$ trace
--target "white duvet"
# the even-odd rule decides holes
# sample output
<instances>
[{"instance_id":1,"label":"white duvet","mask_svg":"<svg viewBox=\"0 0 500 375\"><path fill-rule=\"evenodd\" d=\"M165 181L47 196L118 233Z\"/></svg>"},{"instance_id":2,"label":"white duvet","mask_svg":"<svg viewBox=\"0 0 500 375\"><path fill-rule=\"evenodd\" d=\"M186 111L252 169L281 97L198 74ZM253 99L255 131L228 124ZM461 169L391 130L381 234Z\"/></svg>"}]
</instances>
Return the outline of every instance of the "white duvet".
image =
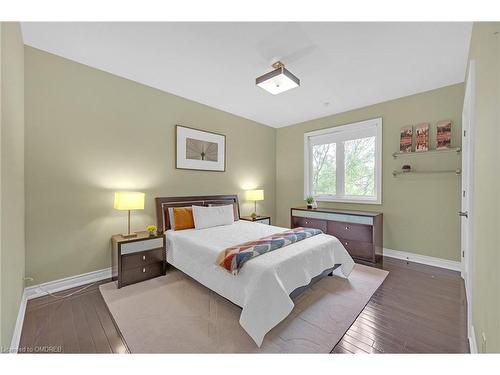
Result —
<instances>
[{"instance_id":1,"label":"white duvet","mask_svg":"<svg viewBox=\"0 0 500 375\"><path fill-rule=\"evenodd\" d=\"M330 235L320 234L274 251L259 256L245 263L245 264L236 276L216 264L217 255L226 248L287 230L283 228L240 220L231 225L222 226L196 230L166 231L167 261L174 266L207 287L241 307L240 324L260 348L266 333L288 316L295 304L288 295L297 288L308 284L312 278L338 264L343 275L347 277L353 269L354 262L338 239Z\"/></svg>"}]
</instances>

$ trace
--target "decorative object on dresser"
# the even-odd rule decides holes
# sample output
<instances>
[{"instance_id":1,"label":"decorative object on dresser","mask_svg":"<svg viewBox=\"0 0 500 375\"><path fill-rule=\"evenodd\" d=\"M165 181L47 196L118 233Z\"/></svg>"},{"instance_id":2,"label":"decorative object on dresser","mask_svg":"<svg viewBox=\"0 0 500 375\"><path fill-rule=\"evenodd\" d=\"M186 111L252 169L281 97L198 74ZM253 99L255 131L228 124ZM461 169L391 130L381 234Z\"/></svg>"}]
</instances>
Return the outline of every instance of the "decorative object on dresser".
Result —
<instances>
[{"instance_id":1,"label":"decorative object on dresser","mask_svg":"<svg viewBox=\"0 0 500 375\"><path fill-rule=\"evenodd\" d=\"M264 191L260 189L255 189L257 190L247 190L246 193L246 200L249 201L253 201L254 203L254 212L250 215L253 217L258 217L257 212L257 201L261 201L264 200Z\"/></svg>"},{"instance_id":2,"label":"decorative object on dresser","mask_svg":"<svg viewBox=\"0 0 500 375\"><path fill-rule=\"evenodd\" d=\"M313 196L309 196L306 198L307 208L310 209L316 209L317 207L317 203L314 197Z\"/></svg>"},{"instance_id":3,"label":"decorative object on dresser","mask_svg":"<svg viewBox=\"0 0 500 375\"><path fill-rule=\"evenodd\" d=\"M325 233L337 237L341 242L352 257L359 260L368 261L374 263L381 259L383 246L383 217L382 213L376 212L370 212L339 210L333 209L319 208L313 211L304 207L291 208L291 228L300 227L307 227L320 229Z\"/></svg>"},{"instance_id":4,"label":"decorative object on dresser","mask_svg":"<svg viewBox=\"0 0 500 375\"><path fill-rule=\"evenodd\" d=\"M452 123L449 119L445 121L439 121L436 126L436 150L443 150L451 148L451 129Z\"/></svg>"},{"instance_id":5,"label":"decorative object on dresser","mask_svg":"<svg viewBox=\"0 0 500 375\"><path fill-rule=\"evenodd\" d=\"M178 125L176 127L176 169L184 169L210 171L225 171L225 135L215 133L191 128Z\"/></svg>"},{"instance_id":6,"label":"decorative object on dresser","mask_svg":"<svg viewBox=\"0 0 500 375\"><path fill-rule=\"evenodd\" d=\"M137 233L137 237L132 239L125 238L121 235L113 235L111 239L112 245L112 278L117 281L118 288L163 275L165 276L166 264L164 236L161 234L152 235L147 231Z\"/></svg>"},{"instance_id":7,"label":"decorative object on dresser","mask_svg":"<svg viewBox=\"0 0 500 375\"><path fill-rule=\"evenodd\" d=\"M129 238L136 237L136 233L131 233L130 228L130 210L140 210L144 209L144 193L138 192L115 192L114 203L114 208L118 210L128 210L128 230L127 234L121 234L125 238Z\"/></svg>"},{"instance_id":8,"label":"decorative object on dresser","mask_svg":"<svg viewBox=\"0 0 500 375\"><path fill-rule=\"evenodd\" d=\"M412 143L413 127L411 126L405 126L401 128L400 133L400 152L411 152L412 150Z\"/></svg>"},{"instance_id":9,"label":"decorative object on dresser","mask_svg":"<svg viewBox=\"0 0 500 375\"><path fill-rule=\"evenodd\" d=\"M243 216L239 218L242 220L260 223L264 224L271 225L271 217L267 216L258 216L254 217L250 216Z\"/></svg>"}]
</instances>

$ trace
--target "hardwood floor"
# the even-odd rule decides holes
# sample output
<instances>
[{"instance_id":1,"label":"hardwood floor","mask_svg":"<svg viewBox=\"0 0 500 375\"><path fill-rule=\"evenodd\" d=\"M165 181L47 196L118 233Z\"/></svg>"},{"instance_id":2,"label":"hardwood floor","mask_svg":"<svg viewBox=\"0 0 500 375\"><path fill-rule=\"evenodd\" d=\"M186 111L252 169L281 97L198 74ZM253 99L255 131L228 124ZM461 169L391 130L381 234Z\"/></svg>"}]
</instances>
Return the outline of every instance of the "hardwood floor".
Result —
<instances>
[{"instance_id":1,"label":"hardwood floor","mask_svg":"<svg viewBox=\"0 0 500 375\"><path fill-rule=\"evenodd\" d=\"M98 289L99 285L111 281L104 280L78 292L83 287L79 287L54 294L58 296L65 296L76 293L70 296L62 298L56 298L49 295L28 301L20 342L19 353L128 353L129 351L110 314Z\"/></svg>"},{"instance_id":2,"label":"hardwood floor","mask_svg":"<svg viewBox=\"0 0 500 375\"><path fill-rule=\"evenodd\" d=\"M332 353L469 353L467 333L466 300L464 283L458 272L384 257L383 263L377 266L389 271L389 275L341 340L332 351Z\"/></svg>"},{"instance_id":3,"label":"hardwood floor","mask_svg":"<svg viewBox=\"0 0 500 375\"><path fill-rule=\"evenodd\" d=\"M384 258L383 262L376 266L390 272L383 284L372 297L367 305L337 345L332 349L333 353L469 353L466 325L466 306L464 285L459 273L434 267L388 258ZM20 352L36 353L128 353L128 347L118 331L98 289L98 285L109 281L103 281L66 298L42 297L28 302L20 344ZM56 294L67 295L74 291L69 290Z\"/></svg>"}]
</instances>

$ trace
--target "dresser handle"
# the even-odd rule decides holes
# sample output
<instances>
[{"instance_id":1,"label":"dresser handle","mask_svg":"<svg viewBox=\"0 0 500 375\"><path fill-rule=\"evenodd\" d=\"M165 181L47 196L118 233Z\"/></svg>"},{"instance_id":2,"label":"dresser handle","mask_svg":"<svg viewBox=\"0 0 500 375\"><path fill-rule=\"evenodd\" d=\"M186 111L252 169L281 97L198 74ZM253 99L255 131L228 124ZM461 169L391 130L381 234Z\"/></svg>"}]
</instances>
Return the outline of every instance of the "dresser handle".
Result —
<instances>
[{"instance_id":1,"label":"dresser handle","mask_svg":"<svg viewBox=\"0 0 500 375\"><path fill-rule=\"evenodd\" d=\"M349 226L346 226L345 229L348 230L350 229Z\"/></svg>"},{"instance_id":2,"label":"dresser handle","mask_svg":"<svg viewBox=\"0 0 500 375\"><path fill-rule=\"evenodd\" d=\"M143 267L142 272L145 273L146 271L145 267L144 269Z\"/></svg>"},{"instance_id":3,"label":"dresser handle","mask_svg":"<svg viewBox=\"0 0 500 375\"><path fill-rule=\"evenodd\" d=\"M142 257L143 261L147 260L146 259L146 257L144 254Z\"/></svg>"},{"instance_id":4,"label":"dresser handle","mask_svg":"<svg viewBox=\"0 0 500 375\"><path fill-rule=\"evenodd\" d=\"M349 242L348 243L346 240L345 245L348 245Z\"/></svg>"},{"instance_id":5,"label":"dresser handle","mask_svg":"<svg viewBox=\"0 0 500 375\"><path fill-rule=\"evenodd\" d=\"M309 222L307 221L305 221L305 224L309 224Z\"/></svg>"}]
</instances>

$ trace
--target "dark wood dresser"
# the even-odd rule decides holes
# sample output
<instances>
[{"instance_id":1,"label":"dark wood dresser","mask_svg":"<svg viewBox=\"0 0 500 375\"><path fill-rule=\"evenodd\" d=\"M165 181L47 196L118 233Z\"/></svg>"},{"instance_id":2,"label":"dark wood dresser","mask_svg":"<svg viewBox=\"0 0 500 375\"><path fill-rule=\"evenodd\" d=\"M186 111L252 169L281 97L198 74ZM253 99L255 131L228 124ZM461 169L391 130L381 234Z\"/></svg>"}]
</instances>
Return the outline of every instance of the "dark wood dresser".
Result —
<instances>
[{"instance_id":1,"label":"dark wood dresser","mask_svg":"<svg viewBox=\"0 0 500 375\"><path fill-rule=\"evenodd\" d=\"M321 208L313 209L308 209L304 207L291 208L291 228L300 227L310 227L322 230L324 233L332 235L338 238L352 257L356 259L375 263L382 258L383 244L383 217L382 213L376 212L368 212L348 210L341 210Z\"/></svg>"},{"instance_id":2,"label":"dark wood dresser","mask_svg":"<svg viewBox=\"0 0 500 375\"><path fill-rule=\"evenodd\" d=\"M118 288L163 275L165 274L166 268L166 256L164 243L165 239L163 235L150 236L148 232L139 232L135 238L125 238L120 235L113 235L111 240L112 244L112 279L117 281Z\"/></svg>"}]
</instances>

